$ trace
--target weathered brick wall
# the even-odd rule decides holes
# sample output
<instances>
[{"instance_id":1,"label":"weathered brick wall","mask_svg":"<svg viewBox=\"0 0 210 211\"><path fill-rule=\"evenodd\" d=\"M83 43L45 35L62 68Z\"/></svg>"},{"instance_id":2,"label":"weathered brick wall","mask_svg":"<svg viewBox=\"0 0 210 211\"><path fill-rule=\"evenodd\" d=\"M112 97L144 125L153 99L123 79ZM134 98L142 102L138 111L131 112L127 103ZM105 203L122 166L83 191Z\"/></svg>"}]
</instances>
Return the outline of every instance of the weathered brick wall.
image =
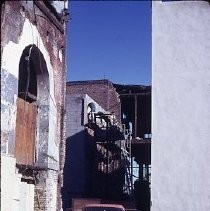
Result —
<instances>
[{"instance_id":1,"label":"weathered brick wall","mask_svg":"<svg viewBox=\"0 0 210 211\"><path fill-rule=\"evenodd\" d=\"M14 156L16 117L16 102L18 90L18 83L19 77L18 73L20 57L25 47L31 45L36 45L43 55L47 66L49 77L49 86L46 91L49 95L49 128L45 131L49 134L49 138L44 140L47 142L45 154L47 162L46 168L50 168L53 170L36 170L40 173L38 181L36 179L35 196L35 204L36 210L56 210L56 203L59 207L59 203L55 201L61 199L60 192L61 186L57 184L59 168L63 169L65 145L64 136L65 125L62 124L63 119L62 114L64 109L65 83L66 68L65 63L65 53L66 43L64 29L62 23L56 25L55 17L51 9L45 5L42 1L4 1L1 7L1 76L2 87L1 92L1 105L2 109L1 114L4 117L2 134L3 140L2 153ZM37 148L36 151L39 151L43 143L38 140L36 144ZM62 185L62 177L60 172L59 176ZM59 153L62 154L60 163ZM54 161L49 157L55 157ZM44 153L41 151L40 155Z\"/></svg>"},{"instance_id":2,"label":"weathered brick wall","mask_svg":"<svg viewBox=\"0 0 210 211\"><path fill-rule=\"evenodd\" d=\"M110 81L106 80L95 80L91 81L85 81L71 82L67 82L67 86L66 91L69 94L87 94L93 99L101 106L107 111L114 112L118 121L120 122L121 118L121 108L120 99L118 94Z\"/></svg>"},{"instance_id":3,"label":"weathered brick wall","mask_svg":"<svg viewBox=\"0 0 210 211\"><path fill-rule=\"evenodd\" d=\"M27 46L29 44L36 44L40 48L44 48L45 52L43 52L45 59L48 58L47 64L49 72L50 81L54 81L49 90L51 98L55 98L54 102L57 107L63 104L64 92L64 68L65 70L64 59L59 58L59 52L65 53L63 50L65 42L64 35L53 25L36 5L31 2L26 3L22 1L7 1L3 4L2 13L1 25L2 29L1 37L2 57L2 69L3 74L2 81L3 86L2 95L3 96L2 101L3 105L7 105L10 104L9 108L16 105L15 97L17 96L18 70L18 60L16 66L16 61L13 60L14 65L11 69L10 61L15 55L17 59L20 58L21 54L22 53L20 49ZM17 44L17 46L20 46L17 52L12 51L13 46L10 47L12 53L8 59L5 49L9 47L9 42ZM57 121L57 136L55 140L57 144L60 142L60 121L61 119L59 111L56 115ZM8 145L13 147L14 143L14 135L10 135L5 136L4 142L9 142ZM31 26L24 32L24 24L29 20ZM23 44L22 37L27 33L28 35L27 39ZM14 150L10 147L7 153L12 154ZM37 14L42 14L42 19L40 16L33 14L35 9ZM10 112L11 113L9 109L5 109L2 113ZM6 119L12 119L10 113ZM41 46L41 41L43 41L44 47ZM34 31L34 25L38 33ZM31 38L32 42L29 41ZM18 55L19 50L20 54Z\"/></svg>"},{"instance_id":4,"label":"weathered brick wall","mask_svg":"<svg viewBox=\"0 0 210 211\"><path fill-rule=\"evenodd\" d=\"M34 194L35 192L34 198L34 202L35 202L34 206L34 210L36 211L45 210L46 208L46 202L45 204L46 198L46 191L44 187L46 186L46 179L47 175L46 171L39 171L37 175L36 176L35 185L35 189Z\"/></svg>"},{"instance_id":5,"label":"weathered brick wall","mask_svg":"<svg viewBox=\"0 0 210 211\"><path fill-rule=\"evenodd\" d=\"M42 210L45 211L60 210L60 208L56 209L55 205L58 204L57 200L59 199L57 195L57 191L61 191L59 190L61 189L57 189L58 177L59 172L57 171L51 170L47 169L49 170L38 171L36 177L35 189L34 193L34 211L38 211ZM58 193L59 196L59 192Z\"/></svg>"},{"instance_id":6,"label":"weathered brick wall","mask_svg":"<svg viewBox=\"0 0 210 211\"><path fill-rule=\"evenodd\" d=\"M59 210L60 209L55 209L55 207L57 199L57 189L58 175L58 171L50 170L47 171L46 188L46 207L45 211Z\"/></svg>"}]
</instances>

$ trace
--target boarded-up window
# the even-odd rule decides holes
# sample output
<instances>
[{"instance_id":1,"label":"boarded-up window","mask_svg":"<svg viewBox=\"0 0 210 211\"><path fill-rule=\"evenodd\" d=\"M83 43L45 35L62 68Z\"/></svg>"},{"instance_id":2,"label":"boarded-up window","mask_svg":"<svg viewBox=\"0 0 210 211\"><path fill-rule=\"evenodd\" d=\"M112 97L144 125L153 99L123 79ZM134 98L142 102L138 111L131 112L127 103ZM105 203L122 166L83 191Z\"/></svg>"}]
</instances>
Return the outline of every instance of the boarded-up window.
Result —
<instances>
[{"instance_id":1,"label":"boarded-up window","mask_svg":"<svg viewBox=\"0 0 210 211\"><path fill-rule=\"evenodd\" d=\"M16 128L16 134L15 151L15 155L17 164L29 165L33 165L34 163L35 149L36 126L36 118L37 110L36 105L27 102L20 98L17 98L17 107Z\"/></svg>"}]
</instances>

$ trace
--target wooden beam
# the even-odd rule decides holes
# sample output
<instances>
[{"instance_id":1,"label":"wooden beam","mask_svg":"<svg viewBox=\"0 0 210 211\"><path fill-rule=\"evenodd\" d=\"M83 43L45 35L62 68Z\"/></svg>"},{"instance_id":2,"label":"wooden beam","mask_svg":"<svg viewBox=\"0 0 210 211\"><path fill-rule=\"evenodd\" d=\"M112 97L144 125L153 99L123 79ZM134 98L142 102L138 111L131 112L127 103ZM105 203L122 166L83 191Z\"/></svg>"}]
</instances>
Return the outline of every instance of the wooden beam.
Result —
<instances>
[{"instance_id":1,"label":"wooden beam","mask_svg":"<svg viewBox=\"0 0 210 211\"><path fill-rule=\"evenodd\" d=\"M46 8L48 7L40 1L34 1L35 5L41 10L50 21L63 35L64 33L64 28L62 24L63 23L60 23L54 15L49 9L50 8Z\"/></svg>"},{"instance_id":2,"label":"wooden beam","mask_svg":"<svg viewBox=\"0 0 210 211\"><path fill-rule=\"evenodd\" d=\"M138 96L151 95L151 92L146 92L144 93L130 93L120 94L119 93L120 97L129 96Z\"/></svg>"}]
</instances>

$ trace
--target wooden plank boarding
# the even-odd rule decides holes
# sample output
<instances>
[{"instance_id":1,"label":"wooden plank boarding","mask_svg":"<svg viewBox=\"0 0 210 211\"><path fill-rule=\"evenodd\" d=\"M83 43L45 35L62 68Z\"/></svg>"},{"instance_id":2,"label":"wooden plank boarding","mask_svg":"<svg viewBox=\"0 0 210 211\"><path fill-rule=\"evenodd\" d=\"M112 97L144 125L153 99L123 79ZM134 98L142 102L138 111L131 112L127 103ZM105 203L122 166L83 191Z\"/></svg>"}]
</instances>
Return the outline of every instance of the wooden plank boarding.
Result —
<instances>
[{"instance_id":1,"label":"wooden plank boarding","mask_svg":"<svg viewBox=\"0 0 210 211\"><path fill-rule=\"evenodd\" d=\"M15 148L15 155L17 164L28 165L33 165L34 163L35 140L36 124L36 116L37 112L36 105L27 102L20 98L17 98L17 106L16 127Z\"/></svg>"}]
</instances>

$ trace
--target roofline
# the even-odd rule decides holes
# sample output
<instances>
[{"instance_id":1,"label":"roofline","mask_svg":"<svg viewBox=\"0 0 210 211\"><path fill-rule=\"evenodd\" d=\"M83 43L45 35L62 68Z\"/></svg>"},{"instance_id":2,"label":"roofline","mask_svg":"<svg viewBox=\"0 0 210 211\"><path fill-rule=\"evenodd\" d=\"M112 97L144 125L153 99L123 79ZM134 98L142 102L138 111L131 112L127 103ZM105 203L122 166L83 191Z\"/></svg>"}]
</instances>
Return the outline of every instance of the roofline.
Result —
<instances>
[{"instance_id":1,"label":"roofline","mask_svg":"<svg viewBox=\"0 0 210 211\"><path fill-rule=\"evenodd\" d=\"M91 80L77 81L70 81L66 82L67 87L69 85L73 85L88 84L102 84L109 83L114 84L112 82L107 79L102 79L100 80Z\"/></svg>"},{"instance_id":2,"label":"roofline","mask_svg":"<svg viewBox=\"0 0 210 211\"><path fill-rule=\"evenodd\" d=\"M70 81L66 82L67 87L69 85L76 85L91 84L104 84L108 83L114 85L112 86L117 86L132 87L143 87L141 88L146 87L144 88L148 87L148 88L152 86L150 85L143 85L137 84L139 85L135 84L122 84L114 83L107 79L101 79L97 80L88 80L74 81Z\"/></svg>"}]
</instances>

